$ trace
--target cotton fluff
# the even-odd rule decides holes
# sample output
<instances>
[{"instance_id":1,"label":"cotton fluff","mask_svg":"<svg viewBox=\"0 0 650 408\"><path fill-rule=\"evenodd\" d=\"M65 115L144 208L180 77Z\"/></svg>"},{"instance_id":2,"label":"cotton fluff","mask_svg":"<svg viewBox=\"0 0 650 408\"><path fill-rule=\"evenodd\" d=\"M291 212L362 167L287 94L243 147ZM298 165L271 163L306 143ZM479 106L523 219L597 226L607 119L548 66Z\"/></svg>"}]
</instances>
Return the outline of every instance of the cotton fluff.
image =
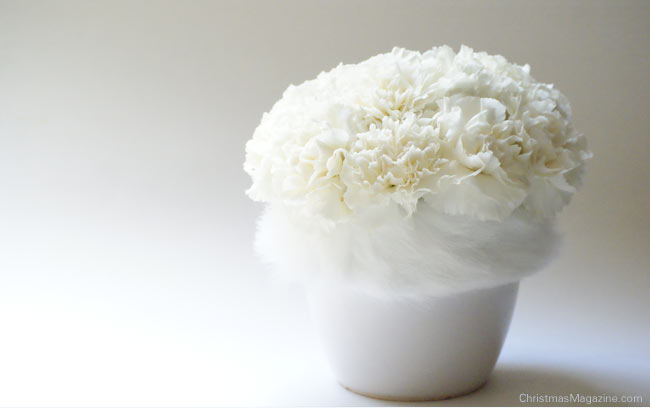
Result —
<instances>
[{"instance_id":1,"label":"cotton fluff","mask_svg":"<svg viewBox=\"0 0 650 408\"><path fill-rule=\"evenodd\" d=\"M341 65L297 86L290 86L261 122L246 147L245 169L254 180L247 194L254 200L269 203L258 225L257 250L281 272L303 279L351 283L377 294L442 294L512 282L540 268L550 258L557 241L552 228L552 217L569 202L580 182L585 159L589 157L584 137L573 129L569 102L554 86L537 82L530 75L530 67L511 64L503 58L462 47L457 54L450 47L438 47L424 53L397 48L354 65Z\"/></svg>"}]
</instances>

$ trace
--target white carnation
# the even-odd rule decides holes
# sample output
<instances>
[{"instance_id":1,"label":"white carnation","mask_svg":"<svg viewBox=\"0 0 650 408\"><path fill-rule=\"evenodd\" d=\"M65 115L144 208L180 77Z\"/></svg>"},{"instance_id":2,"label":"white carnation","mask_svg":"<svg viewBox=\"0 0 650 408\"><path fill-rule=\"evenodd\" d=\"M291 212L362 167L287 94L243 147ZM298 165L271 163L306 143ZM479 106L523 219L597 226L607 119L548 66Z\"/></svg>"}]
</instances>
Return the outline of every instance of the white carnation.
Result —
<instances>
[{"instance_id":1,"label":"white carnation","mask_svg":"<svg viewBox=\"0 0 650 408\"><path fill-rule=\"evenodd\" d=\"M342 65L298 86L290 86L269 113L265 114L252 139L247 143L245 169L254 181L247 193L255 200L282 205L310 218L340 223L371 210L396 205L407 215L413 214L423 202L440 212L451 215L464 215L479 220L503 221L514 212L533 219L551 218L569 201L579 183L584 160L589 156L584 137L573 129L569 104L564 96L551 85L537 82L529 75L529 67L508 63L502 56L491 56L463 46L457 54L450 47L439 47L423 53L396 48L390 53L379 55L355 65Z\"/></svg>"}]
</instances>

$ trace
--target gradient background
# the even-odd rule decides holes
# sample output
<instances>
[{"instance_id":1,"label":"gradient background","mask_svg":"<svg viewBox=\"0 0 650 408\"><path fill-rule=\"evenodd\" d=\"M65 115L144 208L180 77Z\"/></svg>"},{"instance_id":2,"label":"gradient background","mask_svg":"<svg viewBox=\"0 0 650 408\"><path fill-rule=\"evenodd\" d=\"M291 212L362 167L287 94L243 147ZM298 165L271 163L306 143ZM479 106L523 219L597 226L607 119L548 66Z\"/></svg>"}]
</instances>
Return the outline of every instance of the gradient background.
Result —
<instances>
[{"instance_id":1,"label":"gradient background","mask_svg":"<svg viewBox=\"0 0 650 408\"><path fill-rule=\"evenodd\" d=\"M572 100L576 127L586 134L595 157L588 165L584 187L557 221L566 238L563 252L549 268L523 282L509 336L491 382L476 394L446 402L463 405L518 405L520 393L640 395L650 404L650 1L605 1L389 2L384 1L182 2L1 2L0 7L0 406L115 406L292 405L386 405L342 390L331 375L313 334L301 290L270 281L251 249L256 217L262 207L243 195L250 181L243 171L244 145L262 116L290 83L298 84L341 62L353 64L397 45L423 51L435 45L467 45L531 65L536 79L553 83Z\"/></svg>"}]
</instances>

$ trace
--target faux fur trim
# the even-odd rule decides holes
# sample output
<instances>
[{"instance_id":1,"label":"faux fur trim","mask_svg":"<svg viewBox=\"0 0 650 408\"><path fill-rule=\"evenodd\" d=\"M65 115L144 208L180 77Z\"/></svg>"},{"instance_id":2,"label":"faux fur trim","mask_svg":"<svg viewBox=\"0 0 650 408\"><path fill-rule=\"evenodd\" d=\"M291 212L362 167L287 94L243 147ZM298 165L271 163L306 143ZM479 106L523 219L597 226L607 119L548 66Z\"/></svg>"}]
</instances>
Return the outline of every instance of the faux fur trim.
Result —
<instances>
[{"instance_id":1,"label":"faux fur trim","mask_svg":"<svg viewBox=\"0 0 650 408\"><path fill-rule=\"evenodd\" d=\"M367 293L382 297L410 297L447 295L469 290L495 286L520 280L545 266L555 253L559 242L551 221L537 222L515 214L503 221L480 221L464 216L444 215L422 202L415 213L407 217L396 206L387 212L360 217L351 222L328 225L308 224L284 205L268 205L259 220L255 246L260 258L272 265L274 273L287 279L309 285L341 284L352 285Z\"/></svg>"}]
</instances>

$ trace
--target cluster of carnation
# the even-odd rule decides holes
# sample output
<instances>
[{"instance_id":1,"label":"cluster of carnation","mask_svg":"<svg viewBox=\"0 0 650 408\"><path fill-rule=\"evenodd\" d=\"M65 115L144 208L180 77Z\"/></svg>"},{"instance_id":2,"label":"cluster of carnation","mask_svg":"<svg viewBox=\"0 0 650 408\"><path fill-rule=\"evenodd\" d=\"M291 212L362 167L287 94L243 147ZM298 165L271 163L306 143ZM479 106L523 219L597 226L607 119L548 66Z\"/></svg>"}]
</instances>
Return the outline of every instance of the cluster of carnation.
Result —
<instances>
[{"instance_id":1,"label":"cluster of carnation","mask_svg":"<svg viewBox=\"0 0 650 408\"><path fill-rule=\"evenodd\" d=\"M457 54L450 47L438 47L423 53L398 48L355 65L342 65L298 86L290 86L263 119L246 147L245 168L254 182L247 192L252 199L292 208L304 215L340 223L368 209L396 204L407 215L413 214L422 201L443 214L468 216L479 220L504 220L516 211L532 219L550 218L567 204L579 184L584 161L588 156L584 137L573 129L569 104L565 97L551 85L537 82L531 77L529 67L510 63L501 56L492 56L463 46Z\"/></svg>"}]
</instances>

